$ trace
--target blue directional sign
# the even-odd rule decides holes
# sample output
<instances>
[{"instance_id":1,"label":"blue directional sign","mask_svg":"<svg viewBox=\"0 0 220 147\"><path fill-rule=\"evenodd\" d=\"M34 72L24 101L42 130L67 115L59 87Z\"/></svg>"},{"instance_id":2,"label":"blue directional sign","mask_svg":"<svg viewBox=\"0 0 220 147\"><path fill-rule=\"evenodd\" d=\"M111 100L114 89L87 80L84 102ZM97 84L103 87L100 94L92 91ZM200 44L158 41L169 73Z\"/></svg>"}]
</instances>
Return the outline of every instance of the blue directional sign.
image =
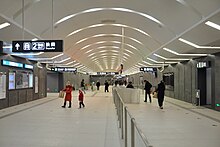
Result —
<instances>
[{"instance_id":1,"label":"blue directional sign","mask_svg":"<svg viewBox=\"0 0 220 147\"><path fill-rule=\"evenodd\" d=\"M23 52L21 53L30 52L63 52L63 40L41 40L33 41L27 40L23 40L21 41L12 41L12 52Z\"/></svg>"},{"instance_id":2,"label":"blue directional sign","mask_svg":"<svg viewBox=\"0 0 220 147\"><path fill-rule=\"evenodd\" d=\"M16 67L23 68L23 64L18 62L16 62L5 60L1 60L2 65L5 66L9 66Z\"/></svg>"}]
</instances>

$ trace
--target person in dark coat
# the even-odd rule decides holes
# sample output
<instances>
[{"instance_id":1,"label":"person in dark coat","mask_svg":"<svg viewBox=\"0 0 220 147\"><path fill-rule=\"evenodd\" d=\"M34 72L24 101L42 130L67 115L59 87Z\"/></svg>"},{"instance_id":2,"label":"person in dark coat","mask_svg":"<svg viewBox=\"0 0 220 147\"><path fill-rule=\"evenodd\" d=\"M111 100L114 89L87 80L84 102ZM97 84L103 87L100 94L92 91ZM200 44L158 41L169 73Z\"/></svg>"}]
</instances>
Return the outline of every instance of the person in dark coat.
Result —
<instances>
[{"instance_id":1,"label":"person in dark coat","mask_svg":"<svg viewBox=\"0 0 220 147\"><path fill-rule=\"evenodd\" d=\"M99 90L100 84L99 80L98 82L97 80L96 87L97 85L97 90Z\"/></svg>"},{"instance_id":2,"label":"person in dark coat","mask_svg":"<svg viewBox=\"0 0 220 147\"><path fill-rule=\"evenodd\" d=\"M151 104L151 98L150 91L152 86L151 83L150 83L146 80L144 80L145 84L145 89L144 87L145 91L145 98L144 102L147 102L147 95L149 95L149 99Z\"/></svg>"},{"instance_id":3,"label":"person in dark coat","mask_svg":"<svg viewBox=\"0 0 220 147\"><path fill-rule=\"evenodd\" d=\"M129 82L126 88L134 88L134 85L133 87L132 82Z\"/></svg>"},{"instance_id":4,"label":"person in dark coat","mask_svg":"<svg viewBox=\"0 0 220 147\"><path fill-rule=\"evenodd\" d=\"M69 107L67 108L71 108L71 104L72 94L73 87L71 85L69 81L68 81L66 85L66 87L61 91L65 91L66 93L64 100L64 105L61 107L65 108L66 104L66 101L69 101Z\"/></svg>"},{"instance_id":5,"label":"person in dark coat","mask_svg":"<svg viewBox=\"0 0 220 147\"><path fill-rule=\"evenodd\" d=\"M158 85L157 91L158 95L157 93L158 99L158 103L160 108L163 109L164 94L165 89L165 85L163 81L161 81Z\"/></svg>"},{"instance_id":6,"label":"person in dark coat","mask_svg":"<svg viewBox=\"0 0 220 147\"><path fill-rule=\"evenodd\" d=\"M107 83L107 79L104 84L105 86L105 93L106 91L109 92L108 88L109 86L108 81Z\"/></svg>"},{"instance_id":7,"label":"person in dark coat","mask_svg":"<svg viewBox=\"0 0 220 147\"><path fill-rule=\"evenodd\" d=\"M79 102L79 108L81 108L81 104L84 108L85 106L83 100L84 102L84 95L82 90L80 88L79 90L79 94L78 98Z\"/></svg>"},{"instance_id":8,"label":"person in dark coat","mask_svg":"<svg viewBox=\"0 0 220 147\"><path fill-rule=\"evenodd\" d=\"M83 92L86 93L85 90L85 83L83 78L80 85L80 86Z\"/></svg>"}]
</instances>

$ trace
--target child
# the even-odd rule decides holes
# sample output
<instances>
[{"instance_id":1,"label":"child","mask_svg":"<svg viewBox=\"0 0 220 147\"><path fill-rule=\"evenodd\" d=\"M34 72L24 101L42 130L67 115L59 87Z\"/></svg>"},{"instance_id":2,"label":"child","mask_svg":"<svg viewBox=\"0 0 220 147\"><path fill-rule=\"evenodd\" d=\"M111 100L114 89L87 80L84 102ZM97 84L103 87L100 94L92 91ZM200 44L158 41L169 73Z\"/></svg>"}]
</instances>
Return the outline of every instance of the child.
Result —
<instances>
[{"instance_id":1,"label":"child","mask_svg":"<svg viewBox=\"0 0 220 147\"><path fill-rule=\"evenodd\" d=\"M81 108L81 104L84 108L85 107L84 102L83 104L84 96L83 92L80 88L79 91L79 108Z\"/></svg>"}]
</instances>

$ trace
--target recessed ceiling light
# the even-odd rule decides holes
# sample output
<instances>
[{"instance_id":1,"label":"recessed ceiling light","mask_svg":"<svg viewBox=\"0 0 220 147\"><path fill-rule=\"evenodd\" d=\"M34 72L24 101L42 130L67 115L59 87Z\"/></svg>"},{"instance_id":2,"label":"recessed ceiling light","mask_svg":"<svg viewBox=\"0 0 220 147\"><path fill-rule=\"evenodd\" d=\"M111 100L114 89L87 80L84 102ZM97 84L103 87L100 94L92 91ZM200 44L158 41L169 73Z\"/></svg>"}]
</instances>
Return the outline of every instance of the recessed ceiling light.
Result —
<instances>
[{"instance_id":1,"label":"recessed ceiling light","mask_svg":"<svg viewBox=\"0 0 220 147\"><path fill-rule=\"evenodd\" d=\"M142 16L155 22L156 23L157 23L162 26L164 26L164 24L157 19L150 15L140 12L125 8L92 8L90 9L89 9L73 14L66 16L56 22L55 25L57 25L63 22L76 16L82 14L87 13L100 11L107 10L121 11L124 12L132 13Z\"/></svg>"},{"instance_id":2,"label":"recessed ceiling light","mask_svg":"<svg viewBox=\"0 0 220 147\"><path fill-rule=\"evenodd\" d=\"M205 24L218 30L220 30L220 25L217 24L210 21L207 21Z\"/></svg>"},{"instance_id":3,"label":"recessed ceiling light","mask_svg":"<svg viewBox=\"0 0 220 147\"><path fill-rule=\"evenodd\" d=\"M0 29L2 29L8 26L10 26L10 24L6 22L1 24L0 25Z\"/></svg>"},{"instance_id":4,"label":"recessed ceiling light","mask_svg":"<svg viewBox=\"0 0 220 147\"><path fill-rule=\"evenodd\" d=\"M180 60L182 61L187 60L191 60L189 59L176 58L167 58L157 54L152 54L154 55L165 60Z\"/></svg>"},{"instance_id":5,"label":"recessed ceiling light","mask_svg":"<svg viewBox=\"0 0 220 147\"><path fill-rule=\"evenodd\" d=\"M37 41L38 39L39 38L35 38L30 41Z\"/></svg>"},{"instance_id":6,"label":"recessed ceiling light","mask_svg":"<svg viewBox=\"0 0 220 147\"><path fill-rule=\"evenodd\" d=\"M187 44L196 48L200 48L201 50L201 48L208 49L220 49L220 47L204 46L200 46L187 40L181 38L177 39L182 42Z\"/></svg>"},{"instance_id":7,"label":"recessed ceiling light","mask_svg":"<svg viewBox=\"0 0 220 147\"><path fill-rule=\"evenodd\" d=\"M181 54L176 52L172 50L167 48L163 48L163 50L165 50L176 55L181 56L207 56L207 54Z\"/></svg>"}]
</instances>

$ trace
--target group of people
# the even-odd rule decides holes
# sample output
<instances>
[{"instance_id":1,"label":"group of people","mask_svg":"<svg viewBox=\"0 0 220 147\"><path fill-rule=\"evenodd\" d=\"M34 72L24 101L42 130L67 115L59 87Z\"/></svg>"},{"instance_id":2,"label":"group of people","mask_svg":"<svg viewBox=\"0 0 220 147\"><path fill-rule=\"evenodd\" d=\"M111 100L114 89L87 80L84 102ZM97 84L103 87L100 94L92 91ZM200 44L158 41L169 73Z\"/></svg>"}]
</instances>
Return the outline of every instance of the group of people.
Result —
<instances>
[{"instance_id":1,"label":"group of people","mask_svg":"<svg viewBox=\"0 0 220 147\"><path fill-rule=\"evenodd\" d=\"M158 85L155 91L157 93L158 103L159 107L162 109L163 109L164 93L165 89L165 85L163 81L161 81ZM145 94L145 98L144 102L147 102L147 97L149 97L150 104L152 102L151 95L151 91L152 85L149 81L145 80L144 79L145 87L144 85ZM127 88L134 88L134 85L133 87L131 80L126 87Z\"/></svg>"},{"instance_id":2,"label":"group of people","mask_svg":"<svg viewBox=\"0 0 220 147\"><path fill-rule=\"evenodd\" d=\"M73 87L70 83L70 81L68 81L65 87L62 91L66 92L65 93L64 101L64 105L61 107L65 108L66 106L67 100L69 103L69 107L67 108L71 108L72 95ZM79 108L83 107L81 106L85 107L85 105L83 101L84 101L84 94L82 88L79 88L78 101L79 99ZM82 83L81 81L81 85L82 87ZM83 81L84 83L84 78Z\"/></svg>"},{"instance_id":3,"label":"group of people","mask_svg":"<svg viewBox=\"0 0 220 147\"><path fill-rule=\"evenodd\" d=\"M68 81L65 87L62 91L66 92L64 100L64 105L61 107L65 108L66 106L67 100L69 103L69 107L67 108L71 108L72 93L73 87L70 83L70 81ZM158 103L160 108L163 109L164 93L165 89L165 85L163 81L161 81L158 85L155 91L156 92L157 92ZM84 79L82 79L81 84L81 88L79 88L79 93L78 97L79 103L79 108L83 107L81 106L85 107L85 105L83 101L84 100L85 86ZM152 85L149 81L145 80L144 79L145 87L144 85L145 94L145 98L144 102L147 102L147 97L149 97L150 104L152 102L151 95L151 91ZM105 92L109 92L108 88L109 86L108 81L107 83L107 79L104 84L105 86ZM134 85L133 87L132 82L129 82L126 88L134 88ZM100 84L100 82L96 82L97 90L99 90Z\"/></svg>"},{"instance_id":4,"label":"group of people","mask_svg":"<svg viewBox=\"0 0 220 147\"><path fill-rule=\"evenodd\" d=\"M163 109L164 93L165 89L165 85L163 81L161 81L158 85L155 91L156 93L157 91L158 104L161 109ZM147 95L148 95L150 103L152 102L151 97L151 91L152 85L149 81L145 80L144 79L145 85L144 89L145 91L145 98L144 102L147 102Z\"/></svg>"}]
</instances>

